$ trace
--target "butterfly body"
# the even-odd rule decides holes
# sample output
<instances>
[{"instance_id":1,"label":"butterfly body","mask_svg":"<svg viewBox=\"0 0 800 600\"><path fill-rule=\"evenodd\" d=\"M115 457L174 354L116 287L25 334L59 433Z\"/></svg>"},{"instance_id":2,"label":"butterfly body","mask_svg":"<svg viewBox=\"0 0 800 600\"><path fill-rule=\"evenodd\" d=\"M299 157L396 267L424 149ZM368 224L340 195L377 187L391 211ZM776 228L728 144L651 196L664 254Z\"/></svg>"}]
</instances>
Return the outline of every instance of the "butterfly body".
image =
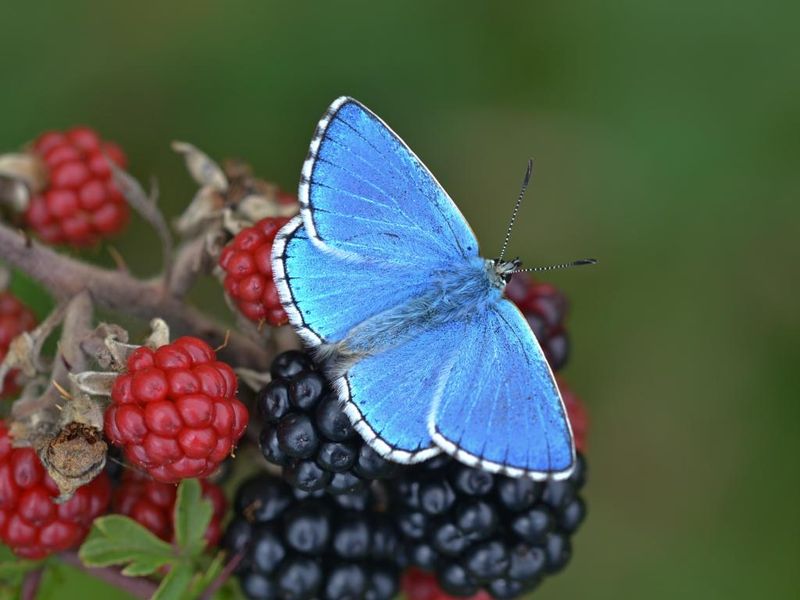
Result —
<instances>
[{"instance_id":1,"label":"butterfly body","mask_svg":"<svg viewBox=\"0 0 800 600\"><path fill-rule=\"evenodd\" d=\"M320 121L302 172L299 194L302 212L280 231L273 248L273 269L281 300L296 330L325 362L347 416L364 439L383 456L406 464L423 461L444 451L463 462L495 472L538 479L568 477L574 462L572 435L553 375L526 321L513 304L501 296L506 281L518 263L489 260L479 257L477 240L462 215L432 175L403 142L381 120L357 101L344 97L334 102Z\"/></svg>"},{"instance_id":2,"label":"butterfly body","mask_svg":"<svg viewBox=\"0 0 800 600\"><path fill-rule=\"evenodd\" d=\"M426 277L430 285L430 290L403 303L369 317L349 331L341 341L322 351L335 357L357 356L362 357L378 353L403 343L418 330L471 319L482 314L487 304L500 301L503 289L498 286L498 278L493 269L492 262L475 256L461 264L454 264L449 268L431 272Z\"/></svg>"}]
</instances>

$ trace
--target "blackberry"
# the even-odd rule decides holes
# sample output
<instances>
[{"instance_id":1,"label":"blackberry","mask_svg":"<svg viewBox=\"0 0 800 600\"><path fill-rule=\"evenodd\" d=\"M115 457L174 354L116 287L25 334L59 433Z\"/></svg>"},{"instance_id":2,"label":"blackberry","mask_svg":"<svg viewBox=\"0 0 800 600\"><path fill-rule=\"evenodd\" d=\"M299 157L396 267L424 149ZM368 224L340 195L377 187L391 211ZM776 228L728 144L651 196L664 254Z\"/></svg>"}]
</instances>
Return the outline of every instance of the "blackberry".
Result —
<instances>
[{"instance_id":1,"label":"blackberry","mask_svg":"<svg viewBox=\"0 0 800 600\"><path fill-rule=\"evenodd\" d=\"M368 489L351 495L331 496L323 492L307 493L294 489L283 480L265 475L259 475L243 483L238 490L234 504L234 517L228 526L223 542L230 555L242 554L243 558L236 569L245 596L254 600L304 600L308 599L333 600L390 600L398 593L400 576L398 553L400 537L391 519L377 510L375 498Z\"/></svg>"},{"instance_id":2,"label":"blackberry","mask_svg":"<svg viewBox=\"0 0 800 600\"><path fill-rule=\"evenodd\" d=\"M405 558L411 566L433 573L444 591L452 596L471 596L481 591L497 599L515 598L532 590L547 576L563 569L571 558L571 537L578 529L586 515L586 505L579 493L586 480L586 465L584 455L579 453L573 474L566 480L541 482L495 475L438 457L415 468L407 468L395 479L387 483L390 501L403 542Z\"/></svg>"},{"instance_id":3,"label":"blackberry","mask_svg":"<svg viewBox=\"0 0 800 600\"><path fill-rule=\"evenodd\" d=\"M277 356L271 367L272 381L258 392L257 399L258 411L264 423L259 438L261 451L267 461L281 467L285 479L298 489L307 492L324 490L332 494L350 494L366 488L372 480L390 478L398 472L400 465L383 459L358 436L322 373L309 355L299 351L289 351ZM443 502L447 499L434 497L437 491L432 490L429 502Z\"/></svg>"}]
</instances>

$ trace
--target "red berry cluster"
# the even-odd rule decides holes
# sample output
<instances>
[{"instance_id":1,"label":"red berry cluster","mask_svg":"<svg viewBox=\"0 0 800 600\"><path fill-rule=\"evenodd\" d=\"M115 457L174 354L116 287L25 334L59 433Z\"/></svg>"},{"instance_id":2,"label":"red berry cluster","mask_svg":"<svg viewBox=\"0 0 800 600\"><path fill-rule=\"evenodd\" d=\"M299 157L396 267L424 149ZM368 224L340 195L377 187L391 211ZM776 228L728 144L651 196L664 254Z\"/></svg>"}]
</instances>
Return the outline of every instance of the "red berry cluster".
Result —
<instances>
[{"instance_id":1,"label":"red berry cluster","mask_svg":"<svg viewBox=\"0 0 800 600\"><path fill-rule=\"evenodd\" d=\"M60 495L57 486L46 472L34 450L30 448L13 448L6 424L0 420L0 541L9 546L16 555L24 558L38 559L79 545L87 535L93 520L107 511L111 496L111 487L108 475L104 471L94 480L78 489L70 500L59 504L54 501Z\"/></svg>"},{"instance_id":2,"label":"red berry cluster","mask_svg":"<svg viewBox=\"0 0 800 600\"><path fill-rule=\"evenodd\" d=\"M253 226L242 230L226 246L221 253L219 264L225 272L224 287L230 298L235 302L242 314L252 321L257 322L265 321L272 326L279 326L288 323L288 318L281 304L272 274L271 254L275 236L288 219L268 217L260 221Z\"/></svg>"},{"instance_id":3,"label":"red berry cluster","mask_svg":"<svg viewBox=\"0 0 800 600\"><path fill-rule=\"evenodd\" d=\"M120 231L127 222L129 213L128 206L122 194L113 183L108 158L122 168L126 163L126 157L118 146L109 142L102 142L94 130L84 127L77 127L64 132L49 132L40 136L33 145L33 151L40 156L46 166L49 178L48 186L42 194L32 197L25 215L26 223L44 240L53 244L67 244L75 246L87 246Z\"/></svg>"},{"instance_id":4,"label":"red berry cluster","mask_svg":"<svg viewBox=\"0 0 800 600\"><path fill-rule=\"evenodd\" d=\"M558 379L557 383L565 406L572 430L576 449L578 452L585 453L587 445L586 441L588 430L588 414L582 402L562 380Z\"/></svg>"},{"instance_id":5,"label":"red berry cluster","mask_svg":"<svg viewBox=\"0 0 800 600\"><path fill-rule=\"evenodd\" d=\"M174 485L155 481L133 470L127 470L123 476L122 481L115 491L112 506L114 512L130 517L165 541L173 542L174 526L174 507L177 489ZM222 533L221 524L228 504L221 488L205 480L201 480L202 496L211 502L213 509L212 518L204 536L209 547L215 546L220 540Z\"/></svg>"},{"instance_id":6,"label":"red berry cluster","mask_svg":"<svg viewBox=\"0 0 800 600\"><path fill-rule=\"evenodd\" d=\"M138 348L129 356L126 372L118 376L112 390L112 402L105 414L105 433L114 444L123 447L127 459L134 465L146 471L157 481L173 483L185 478L209 476L232 451L243 434L248 422L248 411L237 398L237 379L230 366L217 360L214 350L197 337L182 337L155 350L145 347Z\"/></svg>"},{"instance_id":7,"label":"red berry cluster","mask_svg":"<svg viewBox=\"0 0 800 600\"><path fill-rule=\"evenodd\" d=\"M9 292L0 292L0 363L5 358L10 344L13 339L25 331L31 330L36 324L36 320L32 312L17 298ZM17 391L18 387L16 383L16 371L11 371L0 384L0 397L10 395Z\"/></svg>"},{"instance_id":8,"label":"red berry cluster","mask_svg":"<svg viewBox=\"0 0 800 600\"><path fill-rule=\"evenodd\" d=\"M553 285L536 281L527 274L519 273L512 277L505 289L505 295L516 304L525 316L543 350L552 370L557 371L563 367L568 360L569 344L564 322L568 309L567 297Z\"/></svg>"},{"instance_id":9,"label":"red berry cluster","mask_svg":"<svg viewBox=\"0 0 800 600\"><path fill-rule=\"evenodd\" d=\"M465 599L464 597L455 597L447 594L442 590L437 581L436 576L416 568L410 568L404 574L402 580L402 589L406 598L410 600L492 600L490 595L484 591L481 591L476 594Z\"/></svg>"}]
</instances>

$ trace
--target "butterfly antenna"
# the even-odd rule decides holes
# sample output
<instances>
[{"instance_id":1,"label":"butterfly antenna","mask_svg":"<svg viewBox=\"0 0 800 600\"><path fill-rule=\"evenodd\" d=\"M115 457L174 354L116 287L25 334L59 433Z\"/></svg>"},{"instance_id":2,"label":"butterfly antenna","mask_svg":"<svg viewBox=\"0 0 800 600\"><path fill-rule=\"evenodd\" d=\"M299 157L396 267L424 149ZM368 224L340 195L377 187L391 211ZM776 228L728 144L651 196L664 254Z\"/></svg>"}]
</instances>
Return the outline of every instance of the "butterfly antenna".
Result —
<instances>
[{"instance_id":1,"label":"butterfly antenna","mask_svg":"<svg viewBox=\"0 0 800 600\"><path fill-rule=\"evenodd\" d=\"M515 270L511 273L537 272L542 271L548 271L568 268L587 265L593 265L598 263L598 260L594 258L583 258L571 262L554 265L528 268Z\"/></svg>"},{"instance_id":2,"label":"butterfly antenna","mask_svg":"<svg viewBox=\"0 0 800 600\"><path fill-rule=\"evenodd\" d=\"M513 227L520 207L532 175L533 163L532 159L528 159L527 168L519 195L516 201L508 227L506 233L503 245L498 259L498 263L502 261L511 237Z\"/></svg>"}]
</instances>

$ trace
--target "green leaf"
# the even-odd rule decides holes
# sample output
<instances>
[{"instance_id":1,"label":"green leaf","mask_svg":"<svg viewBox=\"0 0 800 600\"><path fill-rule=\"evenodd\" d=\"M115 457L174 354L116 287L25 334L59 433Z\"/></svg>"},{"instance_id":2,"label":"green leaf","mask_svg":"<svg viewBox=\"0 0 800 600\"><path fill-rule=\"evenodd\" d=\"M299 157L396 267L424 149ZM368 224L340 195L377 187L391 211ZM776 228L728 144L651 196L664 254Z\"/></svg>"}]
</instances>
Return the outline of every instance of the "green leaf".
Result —
<instances>
[{"instance_id":1,"label":"green leaf","mask_svg":"<svg viewBox=\"0 0 800 600\"><path fill-rule=\"evenodd\" d=\"M181 600L187 597L187 593L192 579L194 575L192 565L184 562L179 562L174 565L158 587L151 600Z\"/></svg>"},{"instance_id":2,"label":"green leaf","mask_svg":"<svg viewBox=\"0 0 800 600\"><path fill-rule=\"evenodd\" d=\"M127 565L121 573L130 576L150 575L161 567L175 561L172 547L130 518L117 515L109 515L95 520L91 532L79 551L79 556L85 565L95 567L114 565Z\"/></svg>"},{"instance_id":3,"label":"green leaf","mask_svg":"<svg viewBox=\"0 0 800 600\"><path fill-rule=\"evenodd\" d=\"M205 548L205 541L204 536L212 516L213 508L210 502L202 497L202 490L200 482L196 479L187 479L182 481L178 488L174 511L174 520L175 540L185 555L193 557L202 553Z\"/></svg>"}]
</instances>

